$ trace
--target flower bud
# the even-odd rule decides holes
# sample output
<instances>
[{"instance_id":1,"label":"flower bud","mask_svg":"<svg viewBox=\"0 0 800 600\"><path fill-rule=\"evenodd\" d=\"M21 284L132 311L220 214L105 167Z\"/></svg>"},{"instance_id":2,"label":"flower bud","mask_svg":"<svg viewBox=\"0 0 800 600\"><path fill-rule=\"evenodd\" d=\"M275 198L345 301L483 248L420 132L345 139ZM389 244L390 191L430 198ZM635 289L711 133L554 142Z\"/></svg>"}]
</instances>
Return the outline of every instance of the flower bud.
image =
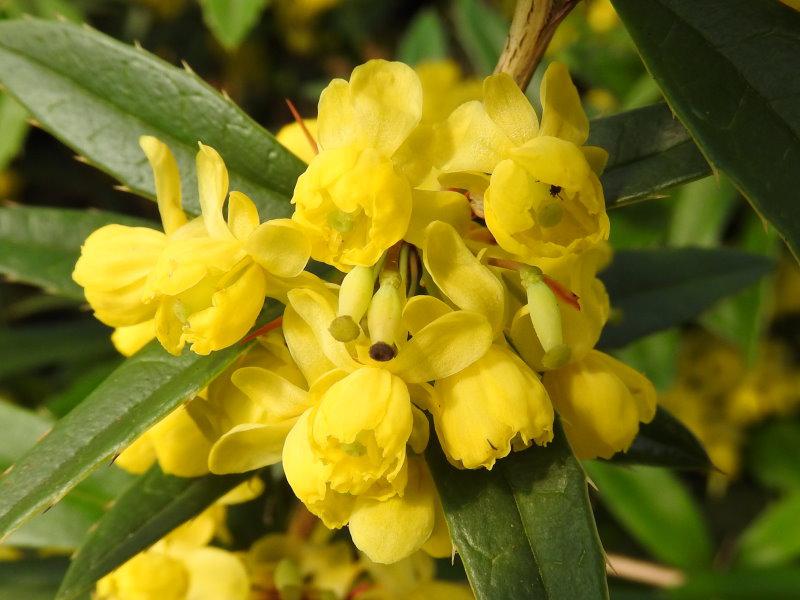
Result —
<instances>
[{"instance_id":1,"label":"flower bud","mask_svg":"<svg viewBox=\"0 0 800 600\"><path fill-rule=\"evenodd\" d=\"M373 360L382 361L391 360L396 354L396 345L398 332L400 328L404 300L401 276L396 272L381 273L379 289L373 297L368 310L368 324L372 345L370 349L370 355Z\"/></svg>"},{"instance_id":2,"label":"flower bud","mask_svg":"<svg viewBox=\"0 0 800 600\"><path fill-rule=\"evenodd\" d=\"M535 267L527 267L520 271L521 280L527 294L529 312L534 330L544 351L542 362L546 369L556 368L566 363L570 357L570 349L564 342L561 315L556 296L543 279L542 271Z\"/></svg>"}]
</instances>

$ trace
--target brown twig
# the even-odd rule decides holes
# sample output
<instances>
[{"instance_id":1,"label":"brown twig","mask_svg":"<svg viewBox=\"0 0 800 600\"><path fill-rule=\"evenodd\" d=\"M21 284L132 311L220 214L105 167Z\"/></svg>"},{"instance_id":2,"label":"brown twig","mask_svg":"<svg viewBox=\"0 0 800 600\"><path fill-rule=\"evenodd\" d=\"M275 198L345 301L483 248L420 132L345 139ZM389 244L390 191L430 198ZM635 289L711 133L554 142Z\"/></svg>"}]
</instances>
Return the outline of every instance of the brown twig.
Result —
<instances>
[{"instance_id":1,"label":"brown twig","mask_svg":"<svg viewBox=\"0 0 800 600\"><path fill-rule=\"evenodd\" d=\"M685 574L680 570L616 554L608 553L606 557L608 575L661 588L673 588L682 585L685 581Z\"/></svg>"},{"instance_id":2,"label":"brown twig","mask_svg":"<svg viewBox=\"0 0 800 600\"><path fill-rule=\"evenodd\" d=\"M558 25L574 7L579 0L518 0L504 49L495 69L495 73L505 72L512 76L515 81L522 90L526 89Z\"/></svg>"}]
</instances>

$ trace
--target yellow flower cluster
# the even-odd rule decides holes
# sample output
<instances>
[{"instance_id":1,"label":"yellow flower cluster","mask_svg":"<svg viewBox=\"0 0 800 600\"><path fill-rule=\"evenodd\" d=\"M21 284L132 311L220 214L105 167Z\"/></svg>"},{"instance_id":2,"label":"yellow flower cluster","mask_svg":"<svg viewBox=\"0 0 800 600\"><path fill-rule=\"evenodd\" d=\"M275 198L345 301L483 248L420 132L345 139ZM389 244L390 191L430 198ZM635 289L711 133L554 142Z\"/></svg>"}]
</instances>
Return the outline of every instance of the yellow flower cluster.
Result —
<instances>
[{"instance_id":1,"label":"yellow flower cluster","mask_svg":"<svg viewBox=\"0 0 800 600\"><path fill-rule=\"evenodd\" d=\"M428 83L404 63L373 60L356 68L349 80L334 79L321 95L317 120L302 134L309 139L308 166L296 183L291 220L259 222L254 206L243 194L231 192L223 219L228 179L220 156L201 145L197 166L202 216L190 222L181 210L177 166L164 145L149 137L141 142L154 170L165 233L142 228L107 226L88 238L74 274L99 318L114 327L137 328L136 345L154 333L167 350L178 353L186 342L202 354L234 344L249 332L268 294L286 304L280 327L261 337L253 349L203 392L142 437L120 459L121 464L140 470L157 458L165 470L183 475L245 472L281 461L289 484L311 512L332 528L348 525L355 545L374 562L393 563L423 550L436 557L453 552L441 503L423 454L430 438L429 417L446 456L457 468L489 468L512 451L552 441L556 411L578 458L608 457L629 447L640 426L655 414L655 392L644 376L594 348L609 313L609 299L596 273L609 261L609 222L598 177L607 157L602 149L585 146L589 123L564 65L552 64L542 78L542 121L512 79L503 73L486 78L479 93L445 66L429 66ZM328 284L302 271L309 257L341 270L341 284ZM462 102L452 110L440 98L447 91L429 80L448 74Z\"/></svg>"},{"instance_id":2,"label":"yellow flower cluster","mask_svg":"<svg viewBox=\"0 0 800 600\"><path fill-rule=\"evenodd\" d=\"M253 600L269 598L326 598L333 600L356 598L371 600L468 600L474 597L466 584L435 580L434 561L424 553L417 553L392 565L376 564L363 555L358 555L346 540L332 541L330 532L306 511L295 511L285 532L271 533L256 541L244 552L232 552L210 544L213 538L220 540L219 527L222 505L217 504L191 521L179 527L149 549L136 556L98 582L94 596L95 600L141 600L155 598L167 600ZM240 501L250 497L239 494Z\"/></svg>"}]
</instances>

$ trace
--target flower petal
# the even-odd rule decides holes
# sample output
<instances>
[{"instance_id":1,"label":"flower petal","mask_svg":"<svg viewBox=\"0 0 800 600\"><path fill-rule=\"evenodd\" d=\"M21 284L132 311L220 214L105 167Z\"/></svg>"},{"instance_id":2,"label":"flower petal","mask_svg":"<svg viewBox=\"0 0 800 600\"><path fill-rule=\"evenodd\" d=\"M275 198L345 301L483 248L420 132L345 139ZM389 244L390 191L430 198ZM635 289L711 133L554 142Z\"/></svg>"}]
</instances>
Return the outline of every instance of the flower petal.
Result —
<instances>
[{"instance_id":1,"label":"flower petal","mask_svg":"<svg viewBox=\"0 0 800 600\"><path fill-rule=\"evenodd\" d=\"M421 84L417 75L411 67L399 62L391 62L378 59L369 61L354 69L350 81L350 95L358 124L366 136L369 145L375 148L385 156L391 156L401 145L421 120L423 98Z\"/></svg>"},{"instance_id":2,"label":"flower petal","mask_svg":"<svg viewBox=\"0 0 800 600\"><path fill-rule=\"evenodd\" d=\"M285 310L283 318L283 330L289 352L311 387L321 376L335 368L334 364L326 357L316 336L311 328L289 304Z\"/></svg>"},{"instance_id":3,"label":"flower petal","mask_svg":"<svg viewBox=\"0 0 800 600\"><path fill-rule=\"evenodd\" d=\"M153 136L141 136L138 141L150 164L153 172L155 183L157 202L164 230L169 235L187 222L187 218L181 207L181 194L180 175L176 161L168 146Z\"/></svg>"},{"instance_id":4,"label":"flower petal","mask_svg":"<svg viewBox=\"0 0 800 600\"><path fill-rule=\"evenodd\" d=\"M479 359L491 345L493 335L489 322L481 314L465 311L457 311L443 315L419 331L401 350L396 358L382 365L396 373L408 383L420 383L443 378L458 372Z\"/></svg>"},{"instance_id":5,"label":"flower petal","mask_svg":"<svg viewBox=\"0 0 800 600\"><path fill-rule=\"evenodd\" d=\"M141 349L155 337L155 321L152 319L134 325L116 328L111 337L112 342L116 350L126 357L130 357Z\"/></svg>"},{"instance_id":6,"label":"flower petal","mask_svg":"<svg viewBox=\"0 0 800 600\"><path fill-rule=\"evenodd\" d=\"M540 135L557 137L574 143L579 146L583 144L588 137L589 123L581 104L579 94L571 79L566 65L555 62L550 64L545 72L540 89L540 95L543 108Z\"/></svg>"},{"instance_id":7,"label":"flower petal","mask_svg":"<svg viewBox=\"0 0 800 600\"><path fill-rule=\"evenodd\" d=\"M457 108L444 123L442 129L446 142L442 142L443 154L437 158L437 162L443 163L442 170L446 172L471 171L490 173L496 164L502 160L513 146L511 142L498 126L491 120L480 101L470 101Z\"/></svg>"},{"instance_id":8,"label":"flower petal","mask_svg":"<svg viewBox=\"0 0 800 600\"><path fill-rule=\"evenodd\" d=\"M248 366L236 370L231 377L232 383L265 412L264 418L267 422L274 423L297 417L308 408L310 404L307 392L274 372L260 367Z\"/></svg>"},{"instance_id":9,"label":"flower petal","mask_svg":"<svg viewBox=\"0 0 800 600\"><path fill-rule=\"evenodd\" d=\"M206 474L208 470L207 458L211 445L194 422L184 407L180 406L150 429L148 433L155 449L159 464L164 472L181 477L195 477Z\"/></svg>"},{"instance_id":10,"label":"flower petal","mask_svg":"<svg viewBox=\"0 0 800 600\"><path fill-rule=\"evenodd\" d=\"M459 308L476 312L488 318L495 335L502 329L505 306L505 298L503 285L490 269L479 261L467 247L457 232L450 225L437 221L428 226L423 247L423 258L425 266L438 288Z\"/></svg>"},{"instance_id":11,"label":"flower petal","mask_svg":"<svg viewBox=\"0 0 800 600\"><path fill-rule=\"evenodd\" d=\"M246 240L250 235L258 226L260 221L258 211L254 203L245 193L234 191L230 193L228 201L228 226L230 230L236 238L242 241Z\"/></svg>"},{"instance_id":12,"label":"flower petal","mask_svg":"<svg viewBox=\"0 0 800 600\"><path fill-rule=\"evenodd\" d=\"M292 419L276 424L239 424L224 434L213 445L208 456L208 467L213 474L242 473L280 462L282 457L283 448L285 440L296 419Z\"/></svg>"},{"instance_id":13,"label":"flower petal","mask_svg":"<svg viewBox=\"0 0 800 600\"><path fill-rule=\"evenodd\" d=\"M220 155L212 148L200 143L200 149L196 156L196 163L199 199L204 223L209 235L214 238L230 238L231 234L223 216L223 207L228 191L228 172Z\"/></svg>"},{"instance_id":14,"label":"flower petal","mask_svg":"<svg viewBox=\"0 0 800 600\"><path fill-rule=\"evenodd\" d=\"M489 116L500 128L513 144L520 145L537 135L539 126L536 113L525 95L515 82L512 77L505 73L500 73L487 77L484 81L483 87L484 105Z\"/></svg>"},{"instance_id":15,"label":"flower petal","mask_svg":"<svg viewBox=\"0 0 800 600\"><path fill-rule=\"evenodd\" d=\"M210 547L202 547L176 553L176 557L180 558L188 569L190 585L186 598L193 600L218 600L223 598L227 600L246 600L250 593L250 585L248 576L243 563L235 554L218 548Z\"/></svg>"},{"instance_id":16,"label":"flower petal","mask_svg":"<svg viewBox=\"0 0 800 600\"><path fill-rule=\"evenodd\" d=\"M270 273L279 277L294 277L299 275L305 267L310 257L311 247L310 241L298 226L289 219L274 219L259 225L246 241L245 248L255 261Z\"/></svg>"},{"instance_id":17,"label":"flower petal","mask_svg":"<svg viewBox=\"0 0 800 600\"><path fill-rule=\"evenodd\" d=\"M451 191L434 191L414 189L412 193L412 207L411 218L404 239L420 248L424 244L425 230L432 221L441 221L453 226L460 234L466 232L471 223L472 212L467 198L462 194Z\"/></svg>"},{"instance_id":18,"label":"flower petal","mask_svg":"<svg viewBox=\"0 0 800 600\"><path fill-rule=\"evenodd\" d=\"M595 146L582 146L580 149L594 173L599 177L603 173L609 158L609 154L605 149Z\"/></svg>"},{"instance_id":19,"label":"flower petal","mask_svg":"<svg viewBox=\"0 0 800 600\"><path fill-rule=\"evenodd\" d=\"M402 325L404 330L409 332L412 336L417 334L423 328L441 316L453 311L453 309L441 300L433 296L425 295L414 296L408 300L403 310L402 321Z\"/></svg>"},{"instance_id":20,"label":"flower petal","mask_svg":"<svg viewBox=\"0 0 800 600\"><path fill-rule=\"evenodd\" d=\"M320 95L317 124L318 128L318 141L321 148L325 150L337 148L357 142L361 134L359 124L351 101L350 84L342 79L333 79Z\"/></svg>"}]
</instances>

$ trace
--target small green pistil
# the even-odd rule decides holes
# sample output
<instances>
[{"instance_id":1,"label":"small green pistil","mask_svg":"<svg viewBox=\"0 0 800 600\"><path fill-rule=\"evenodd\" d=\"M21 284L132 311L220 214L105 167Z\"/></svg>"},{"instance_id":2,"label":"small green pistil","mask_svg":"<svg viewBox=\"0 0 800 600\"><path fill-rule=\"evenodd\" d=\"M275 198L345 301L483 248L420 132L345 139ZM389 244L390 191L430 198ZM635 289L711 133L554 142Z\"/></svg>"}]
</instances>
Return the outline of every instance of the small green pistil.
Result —
<instances>
[{"instance_id":1,"label":"small green pistil","mask_svg":"<svg viewBox=\"0 0 800 600\"><path fill-rule=\"evenodd\" d=\"M341 233L348 233L353 228L355 220L354 215L337 209L338 210L331 211L328 215L328 223L332 228Z\"/></svg>"},{"instance_id":2,"label":"small green pistil","mask_svg":"<svg viewBox=\"0 0 800 600\"><path fill-rule=\"evenodd\" d=\"M341 444L341 449L347 454L354 457L358 457L363 456L366 452L366 447L361 443L357 441L353 441L355 442Z\"/></svg>"},{"instance_id":3,"label":"small green pistil","mask_svg":"<svg viewBox=\"0 0 800 600\"><path fill-rule=\"evenodd\" d=\"M553 199L546 202L537 212L537 221L540 226L544 228L550 228L558 225L562 220L564 211L560 201L557 199Z\"/></svg>"}]
</instances>

